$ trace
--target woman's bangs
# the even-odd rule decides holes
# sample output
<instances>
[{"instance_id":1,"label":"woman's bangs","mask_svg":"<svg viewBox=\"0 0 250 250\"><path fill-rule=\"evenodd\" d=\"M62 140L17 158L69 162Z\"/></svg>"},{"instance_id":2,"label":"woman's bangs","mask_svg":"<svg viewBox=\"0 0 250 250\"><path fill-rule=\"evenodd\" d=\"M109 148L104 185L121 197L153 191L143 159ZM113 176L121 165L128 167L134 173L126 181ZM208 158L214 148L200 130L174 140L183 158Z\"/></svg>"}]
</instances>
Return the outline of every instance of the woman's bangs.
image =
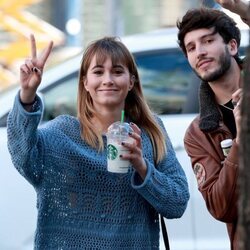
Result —
<instances>
[{"instance_id":1,"label":"woman's bangs","mask_svg":"<svg viewBox=\"0 0 250 250\"><path fill-rule=\"evenodd\" d=\"M96 59L96 63L100 65L104 64L105 60L106 62L107 58L109 58L111 59L112 65L119 65L117 64L127 65L127 60L126 60L124 55L122 52L122 51L115 49L117 50L115 50L111 48L107 49L101 48L95 52Z\"/></svg>"}]
</instances>

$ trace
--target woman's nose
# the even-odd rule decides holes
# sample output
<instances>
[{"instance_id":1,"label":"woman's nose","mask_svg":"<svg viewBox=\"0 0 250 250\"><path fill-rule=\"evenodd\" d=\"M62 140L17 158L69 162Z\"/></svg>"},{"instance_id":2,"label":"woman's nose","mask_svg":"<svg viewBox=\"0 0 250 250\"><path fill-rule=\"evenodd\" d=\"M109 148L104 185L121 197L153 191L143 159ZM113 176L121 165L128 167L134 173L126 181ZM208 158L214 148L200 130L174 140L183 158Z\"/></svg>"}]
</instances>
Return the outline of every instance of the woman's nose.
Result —
<instances>
[{"instance_id":1,"label":"woman's nose","mask_svg":"<svg viewBox=\"0 0 250 250\"><path fill-rule=\"evenodd\" d=\"M111 85L114 84L113 78L111 74L105 74L103 80L103 84L107 85Z\"/></svg>"}]
</instances>

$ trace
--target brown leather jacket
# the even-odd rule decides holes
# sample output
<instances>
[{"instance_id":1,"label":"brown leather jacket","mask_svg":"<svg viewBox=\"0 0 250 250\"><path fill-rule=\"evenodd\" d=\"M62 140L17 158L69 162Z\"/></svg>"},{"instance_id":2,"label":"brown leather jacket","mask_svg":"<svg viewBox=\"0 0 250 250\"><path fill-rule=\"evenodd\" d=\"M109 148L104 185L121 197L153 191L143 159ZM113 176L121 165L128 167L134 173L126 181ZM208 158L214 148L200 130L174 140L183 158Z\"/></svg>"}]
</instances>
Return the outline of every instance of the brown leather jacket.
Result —
<instances>
[{"instance_id":1,"label":"brown leather jacket","mask_svg":"<svg viewBox=\"0 0 250 250\"><path fill-rule=\"evenodd\" d=\"M204 198L208 209L214 218L226 223L231 244L231 250L237 250L237 238L236 231L238 215L237 212L237 202L238 198L237 193L238 165L238 146L233 140L233 144L227 157L224 156L220 144L222 140L230 138L232 139L232 135L228 128L224 125L222 116L213 98L213 93L208 84L202 82L200 90L200 114L190 125L186 132L184 140L185 148L191 160L193 169L196 175L199 190Z\"/></svg>"}]
</instances>

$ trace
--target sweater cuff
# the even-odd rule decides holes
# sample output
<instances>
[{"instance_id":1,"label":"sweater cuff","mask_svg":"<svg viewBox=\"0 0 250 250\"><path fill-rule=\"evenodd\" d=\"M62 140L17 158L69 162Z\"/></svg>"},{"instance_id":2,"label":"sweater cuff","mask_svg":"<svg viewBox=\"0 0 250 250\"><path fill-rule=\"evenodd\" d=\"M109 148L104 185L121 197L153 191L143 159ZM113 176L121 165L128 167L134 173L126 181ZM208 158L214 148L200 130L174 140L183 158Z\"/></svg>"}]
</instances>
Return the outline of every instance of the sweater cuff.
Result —
<instances>
[{"instance_id":1,"label":"sweater cuff","mask_svg":"<svg viewBox=\"0 0 250 250\"><path fill-rule=\"evenodd\" d=\"M137 189L143 188L149 181L150 180L153 173L154 172L153 165L148 162L146 158L145 160L147 167L147 173L144 180L141 178L137 171L134 171L131 178L131 182L132 188Z\"/></svg>"},{"instance_id":2,"label":"sweater cuff","mask_svg":"<svg viewBox=\"0 0 250 250\"><path fill-rule=\"evenodd\" d=\"M23 106L20 98L20 89L17 95L16 98L16 99L18 107L18 109L22 112L31 114L35 113L35 114L39 113L37 114L41 113L41 112L43 105L41 98L37 95L35 96L34 103L32 105L31 111L28 111L26 110L24 104Z\"/></svg>"}]
</instances>

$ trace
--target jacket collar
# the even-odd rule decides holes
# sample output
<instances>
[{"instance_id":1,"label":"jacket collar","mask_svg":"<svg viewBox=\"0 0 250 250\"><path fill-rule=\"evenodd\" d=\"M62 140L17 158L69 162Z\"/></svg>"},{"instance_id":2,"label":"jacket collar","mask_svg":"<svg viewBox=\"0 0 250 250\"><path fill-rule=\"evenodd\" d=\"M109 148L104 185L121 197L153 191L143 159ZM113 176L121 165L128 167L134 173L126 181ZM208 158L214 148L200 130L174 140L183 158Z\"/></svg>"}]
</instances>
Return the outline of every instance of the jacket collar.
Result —
<instances>
[{"instance_id":1,"label":"jacket collar","mask_svg":"<svg viewBox=\"0 0 250 250\"><path fill-rule=\"evenodd\" d=\"M221 114L218 108L217 104L215 100L214 94L211 88L208 83L203 81L200 86L199 97L199 103L200 115L199 128L204 132L209 132L214 130L218 128L221 120Z\"/></svg>"},{"instance_id":2,"label":"jacket collar","mask_svg":"<svg viewBox=\"0 0 250 250\"><path fill-rule=\"evenodd\" d=\"M222 116L215 100L214 93L211 88L207 82L202 81L200 86L199 99L200 119L199 124L199 128L204 132L210 132L218 128L222 119ZM242 59L238 57L237 62L241 70L244 68L245 58Z\"/></svg>"}]
</instances>

